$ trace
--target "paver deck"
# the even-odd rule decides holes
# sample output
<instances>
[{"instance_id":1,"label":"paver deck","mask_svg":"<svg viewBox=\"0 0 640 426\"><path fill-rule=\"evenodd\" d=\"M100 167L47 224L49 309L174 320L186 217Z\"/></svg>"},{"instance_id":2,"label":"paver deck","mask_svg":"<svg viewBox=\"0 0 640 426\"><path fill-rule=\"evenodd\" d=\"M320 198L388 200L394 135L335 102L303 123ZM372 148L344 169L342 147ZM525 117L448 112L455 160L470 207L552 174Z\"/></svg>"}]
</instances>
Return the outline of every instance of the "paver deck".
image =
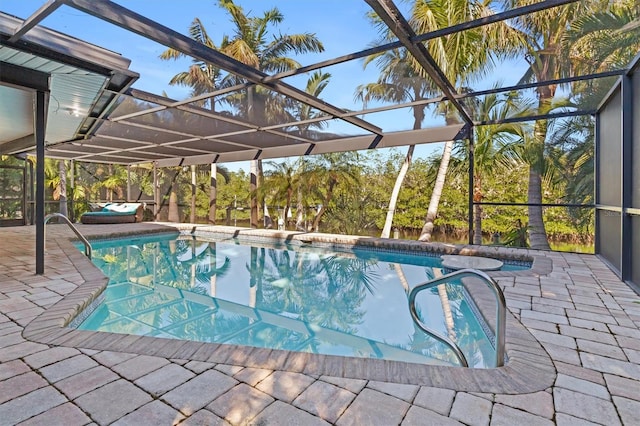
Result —
<instances>
[{"instance_id":1,"label":"paver deck","mask_svg":"<svg viewBox=\"0 0 640 426\"><path fill-rule=\"evenodd\" d=\"M334 357L73 330L64 326L101 291L107 280L69 241L73 234L64 225L48 225L45 275L35 276L34 227L0 228L0 425L167 424L201 425L206 424L350 424L411 425L622 424L640 424L640 298L594 255L519 251L524 255L536 254L547 261L548 271L525 274L494 274L504 291L510 313L507 322L507 366L496 369L471 370L454 367L430 366L373 360L338 360ZM88 235L161 230L158 224L128 225L87 225L80 228Z\"/></svg>"}]
</instances>

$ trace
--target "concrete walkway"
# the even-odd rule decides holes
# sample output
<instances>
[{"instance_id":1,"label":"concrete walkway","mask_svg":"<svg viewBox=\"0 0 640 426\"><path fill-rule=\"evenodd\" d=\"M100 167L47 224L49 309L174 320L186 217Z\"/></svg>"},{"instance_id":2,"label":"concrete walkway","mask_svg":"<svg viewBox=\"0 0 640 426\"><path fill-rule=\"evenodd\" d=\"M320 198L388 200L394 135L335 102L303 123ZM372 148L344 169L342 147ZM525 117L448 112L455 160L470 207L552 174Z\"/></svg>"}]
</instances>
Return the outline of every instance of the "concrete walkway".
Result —
<instances>
[{"instance_id":1,"label":"concrete walkway","mask_svg":"<svg viewBox=\"0 0 640 426\"><path fill-rule=\"evenodd\" d=\"M472 392L446 379L449 370L433 370L432 386L406 383L412 380L375 380L309 373L303 368L248 368L244 362L205 362L201 356L151 356L142 351L139 338L130 337L132 351L120 342L115 350L94 349L109 346L109 342L86 341L86 345L76 345L73 338L49 345L22 334L28 323L33 331L25 335L38 335L32 324L56 310L66 298L80 293L90 281L102 279L92 266L69 255L67 227L47 226L46 274L35 276L34 227L0 228L0 425L82 425L86 424L151 425L177 424L192 425L254 424L259 425L307 424L370 425L455 425L537 425L640 424L640 298L593 255L540 253L553 261L552 272L544 276L500 277L511 312L540 344L552 362L550 386L532 393L504 392ZM497 376L510 376L510 366L488 372ZM532 370L531 382L536 382L539 372ZM537 360L535 353L521 357ZM96 226L91 231L99 233L103 228ZM234 360L233 353L224 359Z\"/></svg>"}]
</instances>

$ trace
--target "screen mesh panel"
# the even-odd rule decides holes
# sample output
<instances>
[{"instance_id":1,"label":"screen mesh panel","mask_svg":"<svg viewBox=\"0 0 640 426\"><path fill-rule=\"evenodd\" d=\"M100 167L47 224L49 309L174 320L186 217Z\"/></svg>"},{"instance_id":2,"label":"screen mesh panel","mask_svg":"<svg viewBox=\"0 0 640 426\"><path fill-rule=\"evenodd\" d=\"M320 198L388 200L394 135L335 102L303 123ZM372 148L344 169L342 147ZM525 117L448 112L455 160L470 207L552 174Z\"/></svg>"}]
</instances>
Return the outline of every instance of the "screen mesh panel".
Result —
<instances>
[{"instance_id":1,"label":"screen mesh panel","mask_svg":"<svg viewBox=\"0 0 640 426\"><path fill-rule=\"evenodd\" d=\"M598 157L600 166L597 178L597 184L600 189L598 203L611 206L621 206L621 96L619 88L604 108L600 114L600 125L598 130L600 138L600 145L598 151Z\"/></svg>"},{"instance_id":2,"label":"screen mesh panel","mask_svg":"<svg viewBox=\"0 0 640 426\"><path fill-rule=\"evenodd\" d=\"M640 262L637 261L640 259L640 216L631 216L631 223L632 234L631 243L631 274L630 274L632 282L638 287L640 287Z\"/></svg>"},{"instance_id":3,"label":"screen mesh panel","mask_svg":"<svg viewBox=\"0 0 640 426\"><path fill-rule=\"evenodd\" d=\"M632 197L631 206L635 208L640 208L640 73L636 72L633 77L632 91L636 97L632 114L633 114L632 123L633 128L632 133L632 171L631 182L636 184L631 184Z\"/></svg>"},{"instance_id":4,"label":"screen mesh panel","mask_svg":"<svg viewBox=\"0 0 640 426\"><path fill-rule=\"evenodd\" d=\"M617 212L599 210L597 214L599 221L599 226L597 230L599 241L600 254L620 273L621 267L621 215Z\"/></svg>"}]
</instances>

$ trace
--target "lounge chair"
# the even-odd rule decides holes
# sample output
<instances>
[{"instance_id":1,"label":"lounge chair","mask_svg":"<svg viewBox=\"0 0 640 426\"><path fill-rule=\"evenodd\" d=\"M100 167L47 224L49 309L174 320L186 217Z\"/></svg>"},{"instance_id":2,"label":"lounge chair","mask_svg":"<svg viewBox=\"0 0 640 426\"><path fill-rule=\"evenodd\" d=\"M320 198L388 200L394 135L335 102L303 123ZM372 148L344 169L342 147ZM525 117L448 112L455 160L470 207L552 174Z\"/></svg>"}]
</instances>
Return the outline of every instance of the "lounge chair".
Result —
<instances>
[{"instance_id":1,"label":"lounge chair","mask_svg":"<svg viewBox=\"0 0 640 426\"><path fill-rule=\"evenodd\" d=\"M140 203L107 203L98 211L87 212L82 215L80 219L83 224L109 224L130 223L141 222L143 217L143 205Z\"/></svg>"}]
</instances>

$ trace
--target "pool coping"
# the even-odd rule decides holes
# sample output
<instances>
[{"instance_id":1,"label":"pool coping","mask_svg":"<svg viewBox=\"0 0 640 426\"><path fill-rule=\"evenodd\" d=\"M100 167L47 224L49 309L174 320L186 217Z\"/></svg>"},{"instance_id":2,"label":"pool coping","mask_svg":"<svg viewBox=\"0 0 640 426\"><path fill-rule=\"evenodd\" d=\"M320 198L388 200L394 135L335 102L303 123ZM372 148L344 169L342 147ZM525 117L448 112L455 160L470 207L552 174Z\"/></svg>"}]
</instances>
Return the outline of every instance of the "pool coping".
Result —
<instances>
[{"instance_id":1,"label":"pool coping","mask_svg":"<svg viewBox=\"0 0 640 426\"><path fill-rule=\"evenodd\" d=\"M528 330L507 310L506 342L505 347L509 362L503 367L484 369L467 369L459 367L439 366L393 361L324 355L251 347L71 329L66 326L106 289L108 279L72 244L73 238L58 238L55 242L79 272L85 282L26 326L22 334L25 339L39 343L60 346L131 353L169 358L210 362L303 373L309 375L322 375L437 387L470 392L517 394L537 392L552 387L556 377L556 369L546 351ZM139 225L134 232L123 231L111 232L108 227L97 227L89 238L115 238L125 236L166 232L222 233L264 238L273 236L293 241L349 244L355 242L357 246L397 249L408 248L413 251L427 251L439 254L453 254L478 255L508 259L533 261L532 269L523 271L498 271L488 273L498 279L521 276L542 276L551 272L552 260L543 256L537 256L526 250L500 247L458 246L447 244L336 235L197 225L156 224L141 233Z\"/></svg>"}]
</instances>

